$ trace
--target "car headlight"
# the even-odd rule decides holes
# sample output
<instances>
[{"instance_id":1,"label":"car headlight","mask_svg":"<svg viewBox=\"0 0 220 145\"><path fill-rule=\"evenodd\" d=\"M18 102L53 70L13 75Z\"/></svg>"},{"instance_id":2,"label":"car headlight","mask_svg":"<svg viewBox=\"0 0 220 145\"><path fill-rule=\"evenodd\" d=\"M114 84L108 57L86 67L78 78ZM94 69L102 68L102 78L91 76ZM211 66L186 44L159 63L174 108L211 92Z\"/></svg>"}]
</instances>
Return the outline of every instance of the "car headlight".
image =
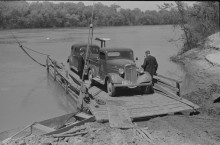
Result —
<instances>
[{"instance_id":1,"label":"car headlight","mask_svg":"<svg viewBox=\"0 0 220 145\"><path fill-rule=\"evenodd\" d=\"M119 69L119 74L123 75L122 74L124 73L124 69L120 68Z\"/></svg>"},{"instance_id":2,"label":"car headlight","mask_svg":"<svg viewBox=\"0 0 220 145\"><path fill-rule=\"evenodd\" d=\"M144 69L141 67L140 66L139 71L140 73L144 73Z\"/></svg>"}]
</instances>

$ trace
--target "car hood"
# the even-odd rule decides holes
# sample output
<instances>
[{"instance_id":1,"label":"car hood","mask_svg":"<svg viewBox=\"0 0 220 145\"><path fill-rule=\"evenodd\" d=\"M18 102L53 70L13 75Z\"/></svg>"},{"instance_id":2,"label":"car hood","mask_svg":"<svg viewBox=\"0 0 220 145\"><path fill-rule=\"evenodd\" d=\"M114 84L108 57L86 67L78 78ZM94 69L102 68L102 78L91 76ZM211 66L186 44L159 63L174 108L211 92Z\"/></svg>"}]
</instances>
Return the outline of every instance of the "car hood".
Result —
<instances>
[{"instance_id":1,"label":"car hood","mask_svg":"<svg viewBox=\"0 0 220 145\"><path fill-rule=\"evenodd\" d=\"M127 64L130 64L135 65L134 61L127 59L116 59L112 60L108 60L108 63L111 65L122 67Z\"/></svg>"}]
</instances>

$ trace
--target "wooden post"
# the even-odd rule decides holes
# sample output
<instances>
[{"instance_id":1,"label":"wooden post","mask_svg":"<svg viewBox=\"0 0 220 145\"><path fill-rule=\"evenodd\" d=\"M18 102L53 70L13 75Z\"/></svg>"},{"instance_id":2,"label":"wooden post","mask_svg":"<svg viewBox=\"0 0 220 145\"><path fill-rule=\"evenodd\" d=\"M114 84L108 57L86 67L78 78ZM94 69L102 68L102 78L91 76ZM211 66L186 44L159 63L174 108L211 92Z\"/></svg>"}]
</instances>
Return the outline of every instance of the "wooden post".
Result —
<instances>
[{"instance_id":1,"label":"wooden post","mask_svg":"<svg viewBox=\"0 0 220 145\"><path fill-rule=\"evenodd\" d=\"M49 56L47 54L46 65L47 69L47 73L49 73Z\"/></svg>"},{"instance_id":2,"label":"wooden post","mask_svg":"<svg viewBox=\"0 0 220 145\"><path fill-rule=\"evenodd\" d=\"M57 65L56 67L56 62L54 62L54 82L56 79L57 69L56 71L57 67L56 69Z\"/></svg>"},{"instance_id":3,"label":"wooden post","mask_svg":"<svg viewBox=\"0 0 220 145\"><path fill-rule=\"evenodd\" d=\"M68 82L69 81L65 80L65 91L67 95L68 93Z\"/></svg>"},{"instance_id":4,"label":"wooden post","mask_svg":"<svg viewBox=\"0 0 220 145\"><path fill-rule=\"evenodd\" d=\"M179 91L176 92L177 95L180 96L180 87L179 82L176 82L176 87L177 87Z\"/></svg>"}]
</instances>

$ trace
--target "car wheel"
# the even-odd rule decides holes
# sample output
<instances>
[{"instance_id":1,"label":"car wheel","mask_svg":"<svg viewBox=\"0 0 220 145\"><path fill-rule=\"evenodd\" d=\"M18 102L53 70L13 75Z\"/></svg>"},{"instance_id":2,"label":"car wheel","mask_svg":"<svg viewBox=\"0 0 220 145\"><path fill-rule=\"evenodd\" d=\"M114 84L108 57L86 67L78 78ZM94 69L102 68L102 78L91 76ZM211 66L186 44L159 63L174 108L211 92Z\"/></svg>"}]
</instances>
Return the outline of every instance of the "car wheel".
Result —
<instances>
[{"instance_id":1,"label":"car wheel","mask_svg":"<svg viewBox=\"0 0 220 145\"><path fill-rule=\"evenodd\" d=\"M110 96L114 97L116 92L115 89L115 88L111 81L110 80L109 78L107 81L107 91L109 95Z\"/></svg>"},{"instance_id":2,"label":"car wheel","mask_svg":"<svg viewBox=\"0 0 220 145\"><path fill-rule=\"evenodd\" d=\"M94 84L93 75L91 68L88 73L88 79L90 82L90 86L91 88Z\"/></svg>"},{"instance_id":3,"label":"car wheel","mask_svg":"<svg viewBox=\"0 0 220 145\"><path fill-rule=\"evenodd\" d=\"M149 86L145 86L141 88L141 92L144 94L152 94L154 92L153 89L153 85L147 85Z\"/></svg>"}]
</instances>

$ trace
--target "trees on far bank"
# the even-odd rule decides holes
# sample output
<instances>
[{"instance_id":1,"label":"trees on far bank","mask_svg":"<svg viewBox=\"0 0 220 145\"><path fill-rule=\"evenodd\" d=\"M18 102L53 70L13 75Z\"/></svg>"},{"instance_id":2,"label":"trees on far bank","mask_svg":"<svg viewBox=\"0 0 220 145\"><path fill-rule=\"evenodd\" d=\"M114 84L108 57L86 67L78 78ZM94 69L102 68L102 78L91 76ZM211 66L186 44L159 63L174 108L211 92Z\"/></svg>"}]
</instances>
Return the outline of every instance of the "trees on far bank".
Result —
<instances>
[{"instance_id":1,"label":"trees on far bank","mask_svg":"<svg viewBox=\"0 0 220 145\"><path fill-rule=\"evenodd\" d=\"M62 27L84 27L89 25L91 19L92 13L92 6L86 6L81 2L77 3L65 2L58 3L46 2L34 2L30 3L23 1L12 1L14 2L6 1L0 1L0 28L4 29L7 28L39 28ZM150 11L148 10L144 12L137 8L132 10L130 9L124 9L119 6L114 4L110 6L106 6L99 2L94 4L94 15L93 19L94 25L99 26L114 26L137 25L152 25L169 24L173 24L177 22L172 14L177 12L172 10L170 11L165 10L161 11Z\"/></svg>"}]
</instances>

